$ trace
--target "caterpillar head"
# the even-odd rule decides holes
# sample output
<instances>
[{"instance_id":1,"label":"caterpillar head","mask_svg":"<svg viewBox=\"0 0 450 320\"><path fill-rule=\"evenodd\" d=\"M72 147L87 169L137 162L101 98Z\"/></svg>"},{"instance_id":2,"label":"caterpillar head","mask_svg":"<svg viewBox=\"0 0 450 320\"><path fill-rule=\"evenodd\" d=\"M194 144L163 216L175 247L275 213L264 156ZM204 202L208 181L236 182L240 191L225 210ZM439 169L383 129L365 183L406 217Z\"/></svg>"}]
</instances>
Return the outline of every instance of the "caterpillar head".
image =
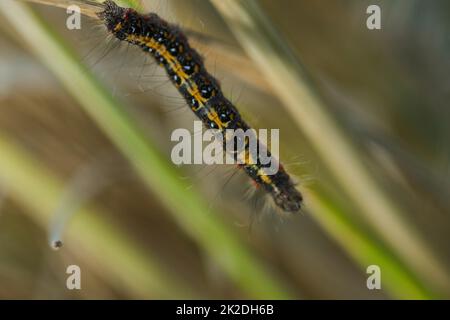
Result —
<instances>
[{"instance_id":1,"label":"caterpillar head","mask_svg":"<svg viewBox=\"0 0 450 320\"><path fill-rule=\"evenodd\" d=\"M119 6L114 2L110 0L108 0L103 3L104 10L96 14L102 20L109 31L115 33L119 32L123 23L125 17L126 17L127 13L130 9L123 8Z\"/></svg>"}]
</instances>

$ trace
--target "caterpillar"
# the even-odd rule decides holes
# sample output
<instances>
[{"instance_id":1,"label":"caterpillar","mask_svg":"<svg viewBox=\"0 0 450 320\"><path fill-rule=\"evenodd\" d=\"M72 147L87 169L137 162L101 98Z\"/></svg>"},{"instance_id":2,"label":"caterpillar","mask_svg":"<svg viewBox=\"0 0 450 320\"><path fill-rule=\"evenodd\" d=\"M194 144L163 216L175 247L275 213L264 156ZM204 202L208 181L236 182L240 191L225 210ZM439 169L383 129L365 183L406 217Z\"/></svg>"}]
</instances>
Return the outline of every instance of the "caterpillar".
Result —
<instances>
[{"instance_id":1,"label":"caterpillar","mask_svg":"<svg viewBox=\"0 0 450 320\"><path fill-rule=\"evenodd\" d=\"M127 42L140 48L155 59L157 63L165 69L172 83L183 97L190 108L208 129L216 129L224 135L226 129L241 129L245 131L251 128L242 118L235 106L223 95L219 82L206 70L203 59L197 51L190 46L187 38L179 27L167 22L154 13L141 14L131 8L124 8L119 6L111 0L107 0L102 4L103 10L97 14L108 30L118 40ZM300 210L303 198L300 192L296 189L293 181L281 164L276 174L268 174L266 168L257 158L252 161L245 155L243 163L239 165L253 181L271 195L276 205L286 212L296 212ZM246 140L243 152L248 148ZM273 161L279 161L269 154Z\"/></svg>"}]
</instances>

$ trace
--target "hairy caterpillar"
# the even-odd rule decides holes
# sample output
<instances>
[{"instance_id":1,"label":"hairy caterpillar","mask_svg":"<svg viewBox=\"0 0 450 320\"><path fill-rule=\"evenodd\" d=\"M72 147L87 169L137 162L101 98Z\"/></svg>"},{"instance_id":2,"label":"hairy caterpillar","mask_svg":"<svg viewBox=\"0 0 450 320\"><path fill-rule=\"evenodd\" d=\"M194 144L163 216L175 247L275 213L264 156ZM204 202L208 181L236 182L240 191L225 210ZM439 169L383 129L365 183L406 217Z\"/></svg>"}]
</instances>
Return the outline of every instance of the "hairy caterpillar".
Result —
<instances>
[{"instance_id":1,"label":"hairy caterpillar","mask_svg":"<svg viewBox=\"0 0 450 320\"><path fill-rule=\"evenodd\" d=\"M104 23L107 28L118 40L127 42L140 48L145 52L153 56L157 63L164 67L171 81L182 95L191 109L207 128L216 129L225 134L226 129L241 129L245 131L250 128L241 117L238 111L228 99L224 97L218 82L212 75L208 73L198 52L191 48L185 35L179 28L166 22L154 13L141 14L130 8L122 8L110 0L103 2L104 10L97 15ZM302 196L295 186L292 180L280 164L277 174L267 174L266 167L258 159L251 161L245 156L245 162L240 165L256 184L263 187L273 198L276 205L287 212L296 212L300 210L302 201ZM245 149L249 146L245 145ZM272 157L274 161L278 161Z\"/></svg>"}]
</instances>

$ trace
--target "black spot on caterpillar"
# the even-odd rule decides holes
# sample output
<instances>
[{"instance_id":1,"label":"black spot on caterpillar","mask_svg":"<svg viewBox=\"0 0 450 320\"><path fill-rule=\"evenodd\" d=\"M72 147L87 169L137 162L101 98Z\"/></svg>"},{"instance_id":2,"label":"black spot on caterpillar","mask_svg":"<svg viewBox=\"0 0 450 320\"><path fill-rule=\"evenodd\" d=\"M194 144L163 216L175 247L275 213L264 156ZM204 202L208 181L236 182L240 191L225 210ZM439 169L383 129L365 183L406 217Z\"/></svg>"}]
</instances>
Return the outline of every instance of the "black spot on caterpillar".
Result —
<instances>
[{"instance_id":1,"label":"black spot on caterpillar","mask_svg":"<svg viewBox=\"0 0 450 320\"><path fill-rule=\"evenodd\" d=\"M130 8L123 8L109 0L103 3L104 10L97 15L103 21L108 30L118 39L139 47L145 52L153 56L157 63L164 67L171 81L184 98L191 109L208 129L216 129L225 134L226 129L241 129L245 131L250 128L244 121L236 108L223 94L219 83L205 68L202 57L190 46L186 37L180 28L165 21L153 13L141 14ZM260 186L272 196L276 205L287 212L296 212L300 210L303 198L295 186L291 178L281 165L276 174L267 174L266 166L261 164L260 158L253 162L244 156L245 162L240 165L255 183ZM269 154L273 161L278 161Z\"/></svg>"}]
</instances>

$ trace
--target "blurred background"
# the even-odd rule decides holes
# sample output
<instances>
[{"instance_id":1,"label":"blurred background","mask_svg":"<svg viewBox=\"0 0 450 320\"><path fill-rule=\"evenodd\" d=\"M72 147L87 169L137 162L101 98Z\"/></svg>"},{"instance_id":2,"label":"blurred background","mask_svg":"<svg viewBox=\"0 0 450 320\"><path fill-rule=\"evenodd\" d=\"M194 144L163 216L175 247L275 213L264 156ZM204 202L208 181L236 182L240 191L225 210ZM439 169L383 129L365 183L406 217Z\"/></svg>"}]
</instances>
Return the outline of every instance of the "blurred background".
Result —
<instances>
[{"instance_id":1,"label":"blurred background","mask_svg":"<svg viewBox=\"0 0 450 320\"><path fill-rule=\"evenodd\" d=\"M450 96L450 2L443 0L362 1L358 0L284 1L257 1L271 24L291 47L307 73L315 95L320 96L333 123L340 128L379 191L395 205L395 225L383 218L386 211L367 220L366 207L379 206L378 199L355 199L354 194L364 186L344 187L314 146L319 142L306 136L280 100L272 82L245 51L229 29L226 20L211 2L200 0L142 1L144 10L154 12L190 31L193 43L205 57L208 69L221 81L223 89L254 128L280 128L281 159L296 178L307 202L303 213L290 217L262 206L271 199L243 195L252 188L248 178L231 166L183 166L175 169L170 160L172 129L179 128L193 129L194 117L163 72L138 50L108 38L105 29L92 17L82 16L82 30L67 30L65 9L13 0L1 6L0 46L0 298L14 299L223 298L365 299L450 298L450 112L448 103ZM132 163L146 160L131 154L105 131L105 124L84 108L77 95L88 95L85 87L63 82L55 70L70 73L76 67L60 63L49 46L46 62L21 32L45 25L44 31L91 73L129 121L168 168L151 165L145 179ZM366 8L377 3L382 9L382 30L368 30ZM81 290L66 289L66 267L77 264L82 271ZM369 290L366 285L368 265L380 265L382 290ZM48 242L61 233L64 247L53 251ZM24 13L31 7L40 18L27 19ZM419 246L411 245L407 237L394 236L407 233ZM187 199L204 209L178 203ZM352 168L343 168L344 176L353 177Z\"/></svg>"}]
</instances>

